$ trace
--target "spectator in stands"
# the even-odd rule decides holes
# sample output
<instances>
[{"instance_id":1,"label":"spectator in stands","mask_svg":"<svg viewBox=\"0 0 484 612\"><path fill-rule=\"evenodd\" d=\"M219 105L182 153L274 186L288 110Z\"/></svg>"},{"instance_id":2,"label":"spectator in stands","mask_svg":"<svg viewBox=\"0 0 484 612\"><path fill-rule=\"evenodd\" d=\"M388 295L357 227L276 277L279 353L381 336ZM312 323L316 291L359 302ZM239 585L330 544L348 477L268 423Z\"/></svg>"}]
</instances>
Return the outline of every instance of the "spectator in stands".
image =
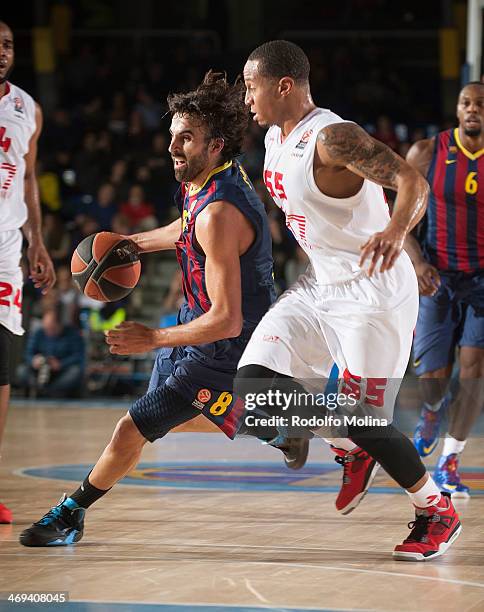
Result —
<instances>
[{"instance_id":1,"label":"spectator in stands","mask_svg":"<svg viewBox=\"0 0 484 612\"><path fill-rule=\"evenodd\" d=\"M124 135L126 133L128 124L128 115L125 92L118 91L113 95L111 111L109 111L108 128L113 134L120 136Z\"/></svg>"},{"instance_id":2,"label":"spectator in stands","mask_svg":"<svg viewBox=\"0 0 484 612\"><path fill-rule=\"evenodd\" d=\"M79 328L80 293L74 285L69 266L62 266L56 269L57 275L57 280L56 287L58 291L58 297L61 320L63 325Z\"/></svg>"},{"instance_id":3,"label":"spectator in stands","mask_svg":"<svg viewBox=\"0 0 484 612\"><path fill-rule=\"evenodd\" d=\"M60 194L60 184L59 179L56 173L46 169L45 169L43 161L38 158L36 166L36 173L38 182L40 201L42 206L53 212L59 211L62 205Z\"/></svg>"},{"instance_id":4,"label":"spectator in stands","mask_svg":"<svg viewBox=\"0 0 484 612\"><path fill-rule=\"evenodd\" d=\"M56 267L65 263L69 260L71 253L71 242L69 234L66 231L61 219L58 214L46 213L43 218L43 223L42 232L44 243L48 251L55 266Z\"/></svg>"},{"instance_id":5,"label":"spectator in stands","mask_svg":"<svg viewBox=\"0 0 484 612\"><path fill-rule=\"evenodd\" d=\"M152 230L157 227L157 222L153 205L145 201L145 196L143 188L139 185L135 185L130 188L127 202L121 205L120 211L128 220L130 224L132 232Z\"/></svg>"},{"instance_id":6,"label":"spectator in stands","mask_svg":"<svg viewBox=\"0 0 484 612\"><path fill-rule=\"evenodd\" d=\"M27 345L25 363L19 367L18 378L20 385L33 391L35 395L46 397L65 397L79 394L82 388L82 384L85 368L85 348L84 341L78 330L71 326L62 325L58 308L48 308L43 315L41 328L30 335Z\"/></svg>"},{"instance_id":7,"label":"spectator in stands","mask_svg":"<svg viewBox=\"0 0 484 612\"><path fill-rule=\"evenodd\" d=\"M123 235L128 235L130 232L130 226L129 222L125 216L120 213L118 213L113 217L112 222L111 231Z\"/></svg>"},{"instance_id":8,"label":"spectator in stands","mask_svg":"<svg viewBox=\"0 0 484 612\"><path fill-rule=\"evenodd\" d=\"M160 120L162 113L162 108L160 103L154 100L154 99L143 87L139 87L137 94L137 102L134 108L134 113L137 113L140 117L142 128L149 131L153 131L158 129L160 125Z\"/></svg>"},{"instance_id":9,"label":"spectator in stands","mask_svg":"<svg viewBox=\"0 0 484 612\"><path fill-rule=\"evenodd\" d=\"M125 201L128 196L129 186L127 177L128 165L127 161L123 159L118 159L112 163L109 181L115 189L116 195L115 197L116 201Z\"/></svg>"},{"instance_id":10,"label":"spectator in stands","mask_svg":"<svg viewBox=\"0 0 484 612\"><path fill-rule=\"evenodd\" d=\"M382 115L377 118L376 126L376 130L374 134L374 137L388 146L395 151L399 150L398 149L399 141L395 132L394 127L389 117Z\"/></svg>"},{"instance_id":11,"label":"spectator in stands","mask_svg":"<svg viewBox=\"0 0 484 612\"><path fill-rule=\"evenodd\" d=\"M107 183L102 183L97 192L97 196L90 206L90 214L97 222L101 231L111 231L113 217L117 213L118 209L115 199L115 189L110 183L106 182Z\"/></svg>"},{"instance_id":12,"label":"spectator in stands","mask_svg":"<svg viewBox=\"0 0 484 612\"><path fill-rule=\"evenodd\" d=\"M91 131L85 134L83 140L81 149L75 158L74 167L77 185L82 192L87 193L92 193L93 186L98 185L103 169L103 164L106 158L99 150L97 144L97 137L95 133Z\"/></svg>"}]
</instances>

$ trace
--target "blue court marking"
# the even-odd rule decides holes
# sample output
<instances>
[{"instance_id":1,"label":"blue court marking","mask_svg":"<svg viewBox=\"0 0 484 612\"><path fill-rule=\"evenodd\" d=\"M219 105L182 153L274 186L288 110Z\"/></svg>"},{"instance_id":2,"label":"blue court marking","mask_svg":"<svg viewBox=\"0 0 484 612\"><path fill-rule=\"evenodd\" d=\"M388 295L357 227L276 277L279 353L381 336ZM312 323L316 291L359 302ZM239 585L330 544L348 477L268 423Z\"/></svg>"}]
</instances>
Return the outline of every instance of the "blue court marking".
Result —
<instances>
[{"instance_id":1,"label":"blue court marking","mask_svg":"<svg viewBox=\"0 0 484 612\"><path fill-rule=\"evenodd\" d=\"M353 610L345 609L326 609L275 607L265 607L218 605L178 604L163 604L121 603L77 602L74 601L61 604L50 604L49 609L57 609L68 612L173 612L285 612L354 612ZM39 604L31 603L17 604L0 600L0 610L15 610L21 612L33 612L43 608L46 604Z\"/></svg>"},{"instance_id":2,"label":"blue court marking","mask_svg":"<svg viewBox=\"0 0 484 612\"><path fill-rule=\"evenodd\" d=\"M253 491L334 493L340 491L341 469L333 463L309 464L299 471L290 471L280 463L259 462L255 463L239 462L195 462L184 462L142 463L118 484L145 486L162 488L234 491ZM93 466L89 464L66 464L24 469L19 472L23 475L49 479L81 482ZM470 481L473 495L484 495L484 468L463 468L461 472L466 480ZM377 483L370 488L370 493L388 494L403 493L402 489L393 485L382 470L377 476Z\"/></svg>"}]
</instances>

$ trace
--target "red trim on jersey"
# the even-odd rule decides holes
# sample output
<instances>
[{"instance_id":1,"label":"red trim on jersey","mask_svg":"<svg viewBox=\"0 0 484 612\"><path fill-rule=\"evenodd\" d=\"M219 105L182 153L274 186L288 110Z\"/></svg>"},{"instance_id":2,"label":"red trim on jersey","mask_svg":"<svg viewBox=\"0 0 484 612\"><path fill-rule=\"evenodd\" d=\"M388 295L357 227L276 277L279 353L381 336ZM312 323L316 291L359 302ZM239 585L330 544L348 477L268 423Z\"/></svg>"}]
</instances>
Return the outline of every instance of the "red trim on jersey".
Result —
<instances>
[{"instance_id":1,"label":"red trim on jersey","mask_svg":"<svg viewBox=\"0 0 484 612\"><path fill-rule=\"evenodd\" d=\"M445 161L447 158L450 135L449 130L439 135L440 136L437 140L437 153L435 163L435 167L434 178L432 187L436 202L436 236L438 264L439 269L448 269L447 238L447 207L445 199L445 180L446 166Z\"/></svg>"},{"instance_id":2,"label":"red trim on jersey","mask_svg":"<svg viewBox=\"0 0 484 612\"><path fill-rule=\"evenodd\" d=\"M467 206L465 190L461 187L465 185L466 178L468 171L468 158L463 155L459 151L457 156L453 203L451 201L449 205L454 205L455 209L455 248L457 263L457 269L461 271L470 272L471 268L468 250L467 222Z\"/></svg>"},{"instance_id":3,"label":"red trim on jersey","mask_svg":"<svg viewBox=\"0 0 484 612\"><path fill-rule=\"evenodd\" d=\"M189 281L195 285L197 289L197 292L195 296L198 301L201 308L207 313L211 306L211 304L208 297L205 292L203 285L203 273L198 264L197 253L194 248L193 244L187 244L188 266L190 277Z\"/></svg>"},{"instance_id":4,"label":"red trim on jersey","mask_svg":"<svg viewBox=\"0 0 484 612\"><path fill-rule=\"evenodd\" d=\"M184 244L183 240L181 239L176 242L176 256L180 267L182 271L185 269L184 262L184 258L188 261L187 254L183 251ZM189 286L187 283L187 279L183 273L182 276L182 286L184 294L187 300L188 306L193 309L194 304L193 297L190 291Z\"/></svg>"}]
</instances>

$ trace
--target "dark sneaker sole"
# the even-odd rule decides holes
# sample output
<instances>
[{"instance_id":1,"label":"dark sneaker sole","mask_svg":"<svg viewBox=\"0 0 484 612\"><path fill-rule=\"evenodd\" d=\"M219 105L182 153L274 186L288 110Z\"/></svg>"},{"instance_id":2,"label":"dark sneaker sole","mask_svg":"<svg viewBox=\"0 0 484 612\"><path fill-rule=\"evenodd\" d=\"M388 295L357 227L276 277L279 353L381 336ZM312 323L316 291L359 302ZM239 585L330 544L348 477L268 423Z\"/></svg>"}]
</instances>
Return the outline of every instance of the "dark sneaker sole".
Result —
<instances>
[{"instance_id":1,"label":"dark sneaker sole","mask_svg":"<svg viewBox=\"0 0 484 612\"><path fill-rule=\"evenodd\" d=\"M296 448L297 456L293 459L289 459L285 453L284 455L284 459L286 466L290 469L294 470L298 470L302 468L305 464L307 460L309 448L309 440L302 438L298 440L297 444L292 444L291 452Z\"/></svg>"},{"instance_id":2,"label":"dark sneaker sole","mask_svg":"<svg viewBox=\"0 0 484 612\"><path fill-rule=\"evenodd\" d=\"M73 530L66 536L42 540L34 534L27 532L22 532L19 538L20 543L24 546L29 547L39 547L62 546L72 545L82 539L83 534L83 530Z\"/></svg>"}]
</instances>

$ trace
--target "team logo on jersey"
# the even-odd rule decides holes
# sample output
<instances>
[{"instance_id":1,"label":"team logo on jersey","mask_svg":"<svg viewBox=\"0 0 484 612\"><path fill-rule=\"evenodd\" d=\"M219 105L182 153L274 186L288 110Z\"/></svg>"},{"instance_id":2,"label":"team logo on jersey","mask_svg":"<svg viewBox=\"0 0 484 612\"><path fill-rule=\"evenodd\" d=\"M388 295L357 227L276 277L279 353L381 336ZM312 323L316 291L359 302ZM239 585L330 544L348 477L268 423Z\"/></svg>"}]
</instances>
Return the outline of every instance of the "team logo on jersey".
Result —
<instances>
[{"instance_id":1,"label":"team logo on jersey","mask_svg":"<svg viewBox=\"0 0 484 612\"><path fill-rule=\"evenodd\" d=\"M302 136L295 148L298 149L304 149L306 146L313 132L312 128L309 130L305 131Z\"/></svg>"},{"instance_id":2,"label":"team logo on jersey","mask_svg":"<svg viewBox=\"0 0 484 612\"><path fill-rule=\"evenodd\" d=\"M206 388L199 390L197 397L198 400L203 403L207 403L211 398L212 395L210 390Z\"/></svg>"},{"instance_id":3,"label":"team logo on jersey","mask_svg":"<svg viewBox=\"0 0 484 612\"><path fill-rule=\"evenodd\" d=\"M183 233L187 230L190 220L191 216L190 211L189 211L185 209L183 210L182 221L182 233Z\"/></svg>"},{"instance_id":4,"label":"team logo on jersey","mask_svg":"<svg viewBox=\"0 0 484 612\"><path fill-rule=\"evenodd\" d=\"M458 149L457 146L449 146L449 153L457 153Z\"/></svg>"},{"instance_id":5,"label":"team logo on jersey","mask_svg":"<svg viewBox=\"0 0 484 612\"><path fill-rule=\"evenodd\" d=\"M205 388L199 390L197 394L197 398L192 402L192 406L200 410L204 409L207 402L209 402L212 396L211 390Z\"/></svg>"},{"instance_id":6,"label":"team logo on jersey","mask_svg":"<svg viewBox=\"0 0 484 612\"><path fill-rule=\"evenodd\" d=\"M14 111L19 113L23 113L24 112L23 107L23 102L21 98L20 97L16 97L13 99L14 105Z\"/></svg>"}]
</instances>

